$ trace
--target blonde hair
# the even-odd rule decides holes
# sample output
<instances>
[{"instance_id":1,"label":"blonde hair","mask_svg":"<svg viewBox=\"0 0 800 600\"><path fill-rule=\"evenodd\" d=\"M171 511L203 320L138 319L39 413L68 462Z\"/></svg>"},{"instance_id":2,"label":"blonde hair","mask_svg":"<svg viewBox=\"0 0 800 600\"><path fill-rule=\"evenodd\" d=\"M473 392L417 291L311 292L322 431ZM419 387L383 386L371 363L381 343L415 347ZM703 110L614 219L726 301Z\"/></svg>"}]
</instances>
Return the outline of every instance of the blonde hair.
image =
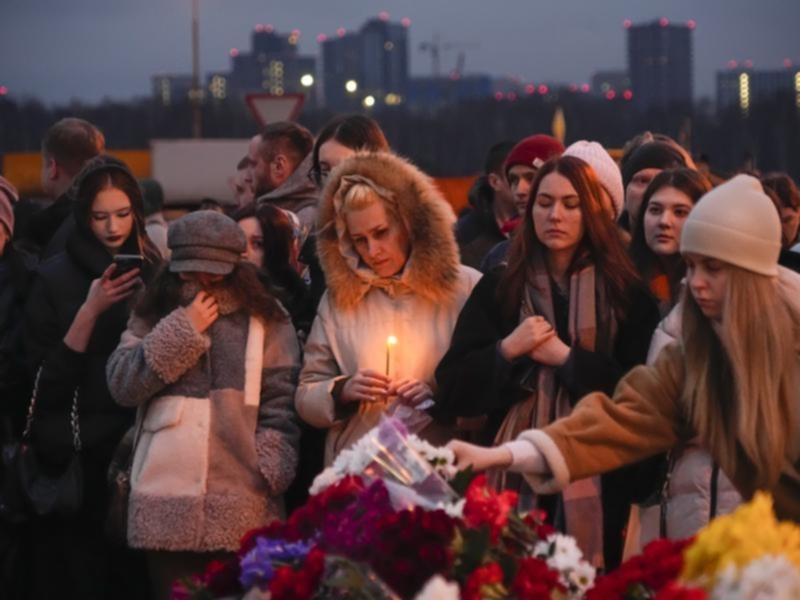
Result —
<instances>
[{"instance_id":1,"label":"blonde hair","mask_svg":"<svg viewBox=\"0 0 800 600\"><path fill-rule=\"evenodd\" d=\"M776 279L729 265L729 277L719 336L715 333L710 320L704 316L688 289L684 295L683 324L683 340L686 376L684 394L689 417L695 429L725 471L732 476L744 460L753 464L756 471L755 486L769 488L778 481L790 436L798 433L790 431L797 393L795 371L797 358L798 318Z\"/></svg>"},{"instance_id":2,"label":"blonde hair","mask_svg":"<svg viewBox=\"0 0 800 600\"><path fill-rule=\"evenodd\" d=\"M343 177L340 185L336 192L336 197L339 201L338 214L343 218L350 212L364 209L378 202L383 205L389 219L401 224L409 232L408 228L401 216L394 194L390 191L377 185L369 179L360 175L348 175Z\"/></svg>"}]
</instances>

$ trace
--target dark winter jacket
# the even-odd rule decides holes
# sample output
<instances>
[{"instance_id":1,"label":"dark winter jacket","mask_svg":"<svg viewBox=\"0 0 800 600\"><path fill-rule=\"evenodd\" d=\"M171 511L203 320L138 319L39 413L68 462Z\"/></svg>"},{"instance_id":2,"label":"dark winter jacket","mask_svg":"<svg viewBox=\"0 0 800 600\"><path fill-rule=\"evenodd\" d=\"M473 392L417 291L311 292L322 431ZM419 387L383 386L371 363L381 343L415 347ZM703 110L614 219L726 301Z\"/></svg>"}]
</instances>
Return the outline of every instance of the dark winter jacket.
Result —
<instances>
[{"instance_id":1,"label":"dark winter jacket","mask_svg":"<svg viewBox=\"0 0 800 600\"><path fill-rule=\"evenodd\" d=\"M286 181L277 188L268 193L263 195L256 199L256 204L267 203L282 209L294 212L299 219L302 229L301 246L312 232L317 216L317 209L318 191L315 184L307 177L311 167L311 152L307 157L300 163Z\"/></svg>"},{"instance_id":2,"label":"dark winter jacket","mask_svg":"<svg viewBox=\"0 0 800 600\"><path fill-rule=\"evenodd\" d=\"M469 192L469 208L459 217L456 227L456 239L460 251L462 264L475 268L479 268L485 256L498 243L506 239L498 227L492 206L493 198L493 190L489 184L486 176L481 176L475 182Z\"/></svg>"},{"instance_id":3,"label":"dark winter jacket","mask_svg":"<svg viewBox=\"0 0 800 600\"><path fill-rule=\"evenodd\" d=\"M66 193L44 208L28 216L24 227L20 228L19 238L27 247L36 249L40 254L44 253L57 233L69 219L73 209L72 204L72 197ZM66 230L59 235L60 243L56 244L60 246L59 251L64 249ZM45 258L54 255L55 244Z\"/></svg>"}]
</instances>

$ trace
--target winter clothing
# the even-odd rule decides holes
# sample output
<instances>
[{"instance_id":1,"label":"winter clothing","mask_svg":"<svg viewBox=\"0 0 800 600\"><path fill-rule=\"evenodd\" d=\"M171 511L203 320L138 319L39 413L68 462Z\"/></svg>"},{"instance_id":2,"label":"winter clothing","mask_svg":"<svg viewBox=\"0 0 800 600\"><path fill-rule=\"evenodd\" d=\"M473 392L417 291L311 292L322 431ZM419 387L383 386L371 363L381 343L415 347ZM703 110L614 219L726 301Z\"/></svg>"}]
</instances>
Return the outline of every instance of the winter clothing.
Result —
<instances>
[{"instance_id":1,"label":"winter clothing","mask_svg":"<svg viewBox=\"0 0 800 600\"><path fill-rule=\"evenodd\" d=\"M359 155L348 159L332 172L321 198L318 234L318 252L329 286L322 300L306 346L304 364L295 401L300 416L312 425L329 429L325 456L327 465L343 449L349 446L375 425L387 406L385 402L340 405L334 398L334 388L362 367L384 372L387 336L394 335L399 341L392 354L391 377L416 378L435 388L432 369L447 348L459 310L481 274L459 263L457 248L452 231L454 216L451 208L428 177L403 159L386 153ZM334 207L334 197L343 177L356 174L391 192L400 217L409 233L410 255L403 270L396 277L380 278L360 260L347 235L343 220Z\"/></svg>"},{"instance_id":2,"label":"winter clothing","mask_svg":"<svg viewBox=\"0 0 800 600\"><path fill-rule=\"evenodd\" d=\"M300 242L301 248L308 236L313 230L317 216L317 209L318 191L315 185L308 177L312 164L312 155L310 152L296 168L286 181L277 188L266 194L256 199L256 203L268 203L280 208L294 212L300 221L302 229L302 236Z\"/></svg>"},{"instance_id":3,"label":"winter clothing","mask_svg":"<svg viewBox=\"0 0 800 600\"><path fill-rule=\"evenodd\" d=\"M182 287L182 304L154 325L134 314L120 343L108 361L107 373L110 389L120 406L140 406L142 432L134 454L129 508L128 541L132 547L173 551L188 550L198 552L237 549L241 536L250 529L283 515L281 496L293 478L297 462L298 426L292 403L299 361L299 350L293 328L288 321L265 324L245 313L234 299L223 292L214 292L221 316L202 334L196 331L182 307L190 303L199 287L187 282Z\"/></svg>"},{"instance_id":4,"label":"winter clothing","mask_svg":"<svg viewBox=\"0 0 800 600\"><path fill-rule=\"evenodd\" d=\"M671 144L657 141L653 141L644 144L634 151L622 167L621 172L625 191L633 178L639 171L650 168L654 168L663 170L687 166L683 155Z\"/></svg>"},{"instance_id":5,"label":"winter clothing","mask_svg":"<svg viewBox=\"0 0 800 600\"><path fill-rule=\"evenodd\" d=\"M519 438L543 455L550 473L540 474L528 472L524 475L539 493L551 493L560 489L572 479L579 479L621 466L673 448L680 441L693 439L694 433L684 417L686 409L681 398L684 379L684 358L679 344L671 344L664 348L652 366L639 366L625 376L618 386L613 399L601 393L590 394L578 404L571 415L541 430L527 430ZM778 518L800 521L800 435L790 435L782 476L771 490ZM736 488L745 500L749 500L756 490L753 483L756 479L755 467L743 460L735 472L729 474ZM530 455L526 455L524 445L512 448L513 461L512 468L519 469L530 463ZM794 421L788 425L794 433L800 430L800 415L795 411ZM796 366L800 377L800 360Z\"/></svg>"},{"instance_id":6,"label":"winter clothing","mask_svg":"<svg viewBox=\"0 0 800 600\"><path fill-rule=\"evenodd\" d=\"M478 177L469 192L469 207L458 220L456 227L456 239L459 247L462 263L474 268L478 268L486 255L496 244L506 239L498 226L493 207L494 190L490 187L486 174Z\"/></svg>"},{"instance_id":7,"label":"winter clothing","mask_svg":"<svg viewBox=\"0 0 800 600\"><path fill-rule=\"evenodd\" d=\"M183 217L174 222L168 233L168 247L172 251L169 266L170 272L201 272L219 275L226 275L232 272L246 248L246 239L242 231L233 219L215 211L199 210Z\"/></svg>"},{"instance_id":8,"label":"winter clothing","mask_svg":"<svg viewBox=\"0 0 800 600\"><path fill-rule=\"evenodd\" d=\"M488 273L492 271L506 267L508 263L508 253L510 249L510 240L506 239L495 245L486 255L480 265L480 269L482 273Z\"/></svg>"},{"instance_id":9,"label":"winter clothing","mask_svg":"<svg viewBox=\"0 0 800 600\"><path fill-rule=\"evenodd\" d=\"M568 361L562 366L554 369L540 366L527 356L508 363L498 350L498 343L519 325L520 314L510 318L503 315L497 296L502 271L496 270L486 274L476 287L463 309L453 334L451 346L435 372L441 389L437 398L438 418L447 423L457 417L489 416L482 442L490 445L508 413L540 389L540 370L545 368L556 376L553 383L566 392L566 398L572 406L587 392L602 390L610 393L621 376L631 367L644 361L651 333L659 320L657 309L648 294L639 288L631 289L630 306L625 319L616 324L616 334L606 333L607 347L591 351L570 340L577 298L564 298L553 289L551 294L553 307L552 323L562 341L572 346ZM623 483L606 479L602 485L604 528L605 557L606 566L613 564L621 549L616 548L617 539L612 532L619 532L627 515L626 493ZM609 314L597 311L596 322L606 328ZM588 304L589 297L579 304ZM551 499L542 499L546 503L552 503Z\"/></svg>"},{"instance_id":10,"label":"winter clothing","mask_svg":"<svg viewBox=\"0 0 800 600\"><path fill-rule=\"evenodd\" d=\"M781 221L773 203L763 191L762 185L756 178L746 175L738 175L732 179L708 192L698 201L684 224L681 236L681 253L691 252L718 259L756 273L773 276L777 275L777 262L781 249Z\"/></svg>"},{"instance_id":11,"label":"winter clothing","mask_svg":"<svg viewBox=\"0 0 800 600\"><path fill-rule=\"evenodd\" d=\"M171 253L167 245L168 229L168 225L164 217L162 212L157 212L146 217L145 224L146 231L148 236L152 241L164 259L169 260Z\"/></svg>"},{"instance_id":12,"label":"winter clothing","mask_svg":"<svg viewBox=\"0 0 800 600\"><path fill-rule=\"evenodd\" d=\"M599 143L594 141L578 140L565 149L562 156L574 156L583 160L591 166L602 186L610 196L613 206L615 219L621 215L624 208L624 191L621 172L615 161Z\"/></svg>"},{"instance_id":13,"label":"winter clothing","mask_svg":"<svg viewBox=\"0 0 800 600\"><path fill-rule=\"evenodd\" d=\"M511 150L506 159L504 165L504 172L507 177L511 168L517 165L523 165L538 168L549 159L562 154L564 150L563 144L551 136L541 134L537 134L523 139Z\"/></svg>"},{"instance_id":14,"label":"winter clothing","mask_svg":"<svg viewBox=\"0 0 800 600\"><path fill-rule=\"evenodd\" d=\"M0 225L5 227L7 236L10 238L14 234L15 217L13 209L13 205L19 200L19 198L16 188L6 179L0 176Z\"/></svg>"}]
</instances>

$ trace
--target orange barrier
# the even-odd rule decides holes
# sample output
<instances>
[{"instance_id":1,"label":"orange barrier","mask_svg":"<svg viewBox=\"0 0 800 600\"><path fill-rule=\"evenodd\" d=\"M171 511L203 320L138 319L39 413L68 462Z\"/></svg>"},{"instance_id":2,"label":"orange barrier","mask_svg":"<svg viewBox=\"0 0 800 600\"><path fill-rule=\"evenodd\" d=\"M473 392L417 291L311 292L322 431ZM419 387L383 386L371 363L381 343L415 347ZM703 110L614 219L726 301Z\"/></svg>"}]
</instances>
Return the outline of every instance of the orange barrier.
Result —
<instances>
[{"instance_id":1,"label":"orange barrier","mask_svg":"<svg viewBox=\"0 0 800 600\"><path fill-rule=\"evenodd\" d=\"M37 152L30 152L26 153L8 153L2 156L3 173L5 177L15 185L21 195L34 197L42 196L41 177L41 154ZM151 159L149 150L109 150L110 154L125 162L131 169L135 176L139 178L148 178L151 173Z\"/></svg>"},{"instance_id":2,"label":"orange barrier","mask_svg":"<svg viewBox=\"0 0 800 600\"><path fill-rule=\"evenodd\" d=\"M41 180L41 153L26 152L28 153L8 153L2 156L3 175L16 186L22 196L36 197L42 195ZM457 214L466 206L468 193L475 179L474 175L461 177L435 178L435 183ZM150 150L110 150L109 153L115 156L127 164L137 178L149 178L152 172L151 155Z\"/></svg>"}]
</instances>

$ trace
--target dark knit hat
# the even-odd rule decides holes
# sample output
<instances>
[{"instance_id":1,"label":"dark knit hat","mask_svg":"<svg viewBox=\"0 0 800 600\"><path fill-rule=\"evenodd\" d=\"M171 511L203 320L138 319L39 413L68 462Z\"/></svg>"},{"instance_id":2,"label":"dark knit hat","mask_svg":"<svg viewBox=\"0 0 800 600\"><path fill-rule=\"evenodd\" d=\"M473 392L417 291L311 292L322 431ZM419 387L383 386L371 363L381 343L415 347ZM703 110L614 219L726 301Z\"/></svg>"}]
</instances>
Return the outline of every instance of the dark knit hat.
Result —
<instances>
[{"instance_id":1,"label":"dark knit hat","mask_svg":"<svg viewBox=\"0 0 800 600\"><path fill-rule=\"evenodd\" d=\"M553 157L561 155L565 149L562 143L550 136L541 134L537 134L523 139L513 147L506 159L504 167L504 171L507 177L509 171L513 166L520 165L524 165L537 168L543 163Z\"/></svg>"},{"instance_id":2,"label":"dark knit hat","mask_svg":"<svg viewBox=\"0 0 800 600\"><path fill-rule=\"evenodd\" d=\"M644 144L637 149L624 164L621 169L624 189L626 189L636 173L642 170L652 168L663 170L687 166L684 158L680 151L668 143L653 141Z\"/></svg>"},{"instance_id":3,"label":"dark knit hat","mask_svg":"<svg viewBox=\"0 0 800 600\"><path fill-rule=\"evenodd\" d=\"M198 272L222 275L229 274L240 260L246 248L246 237L235 221L219 212L207 210L200 210L184 216L172 223L168 231L167 245L172 251L169 269L173 272Z\"/></svg>"}]
</instances>

